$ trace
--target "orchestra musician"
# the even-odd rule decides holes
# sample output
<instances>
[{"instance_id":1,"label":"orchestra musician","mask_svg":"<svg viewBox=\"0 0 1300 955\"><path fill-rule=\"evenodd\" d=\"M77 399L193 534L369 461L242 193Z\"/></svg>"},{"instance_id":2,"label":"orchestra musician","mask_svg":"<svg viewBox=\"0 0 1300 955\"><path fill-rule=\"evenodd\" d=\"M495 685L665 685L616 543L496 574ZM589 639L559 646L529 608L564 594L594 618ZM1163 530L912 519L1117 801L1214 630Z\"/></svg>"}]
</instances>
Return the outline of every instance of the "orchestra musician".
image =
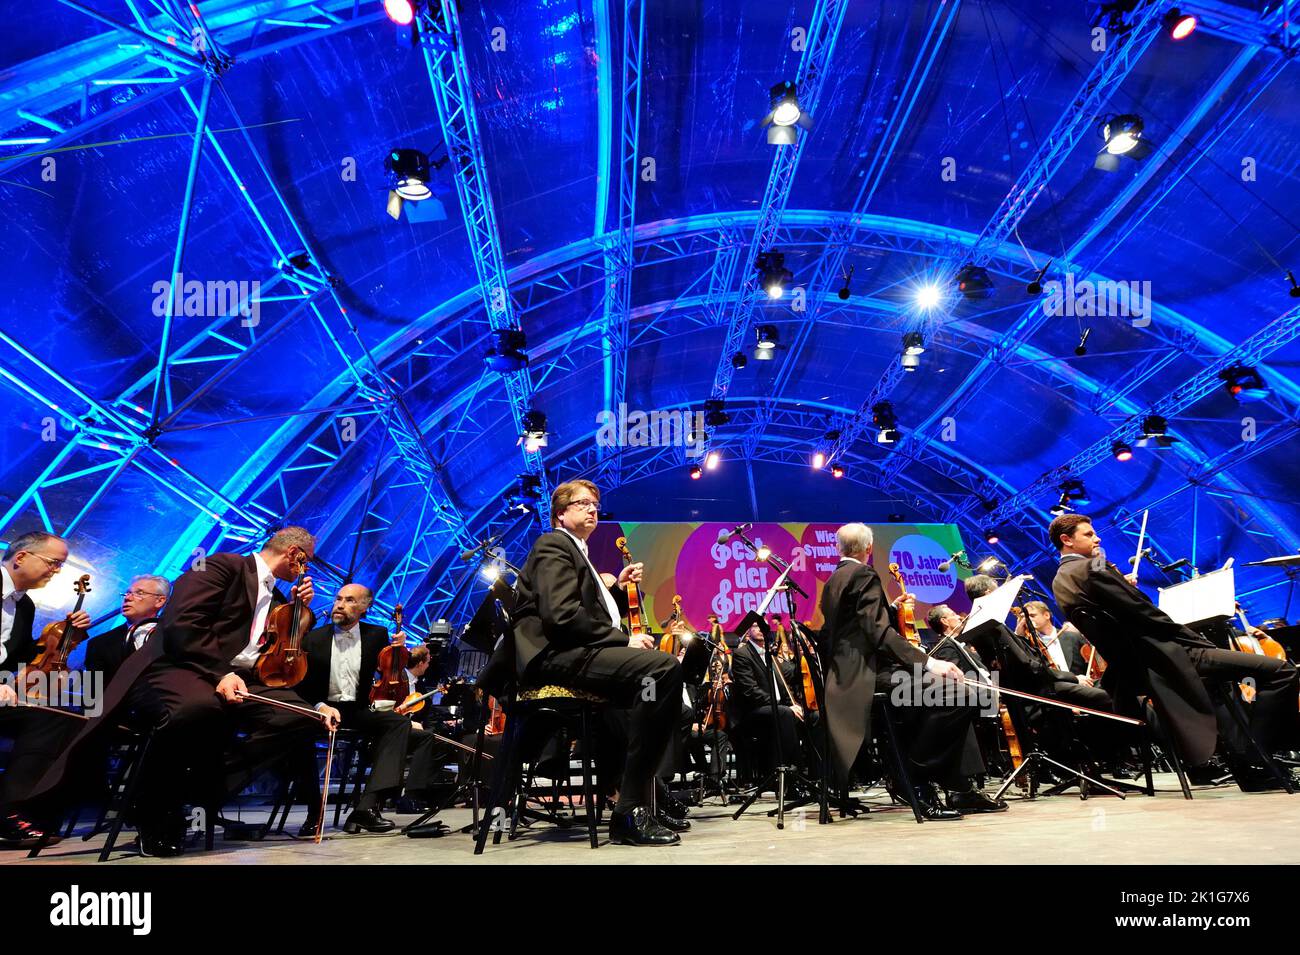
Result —
<instances>
[{"instance_id":1,"label":"orchestra musician","mask_svg":"<svg viewBox=\"0 0 1300 955\"><path fill-rule=\"evenodd\" d=\"M1067 622L1058 629L1055 625L1046 603L1036 600L1025 603L1025 609L1039 641L1047 652L1052 666L1057 669L1078 675L1087 675L1088 665L1083 657L1082 649L1086 641L1074 626ZM1023 638L1028 636L1028 630L1019 607L1012 607L1018 619L1015 633Z\"/></svg>"},{"instance_id":2,"label":"orchestra musician","mask_svg":"<svg viewBox=\"0 0 1300 955\"><path fill-rule=\"evenodd\" d=\"M552 531L538 537L518 578L514 623L517 673L525 685L559 684L605 696L628 708L627 747L618 798L610 823L611 842L636 845L665 845L680 842L677 832L690 825L683 818L669 814L679 808L661 798L656 808L656 771L677 729L681 705L683 679L679 662L671 655L658 651L649 635L628 636L620 627L621 614L626 611L626 584L640 581L643 567L637 562L623 567L614 586L607 586L590 560L586 544L598 524L599 492L591 481L575 480L556 486L551 499Z\"/></svg>"},{"instance_id":3,"label":"orchestra musician","mask_svg":"<svg viewBox=\"0 0 1300 955\"><path fill-rule=\"evenodd\" d=\"M829 653L825 707L834 767L841 791L847 789L850 772L869 733L874 694L879 690L905 690L914 679L960 682L965 676L954 662L931 657L902 637L891 623L885 591L870 562L873 539L872 530L859 522L839 527L836 536L841 559L822 592L821 607ZM897 707L909 742L907 757L917 797L928 819L958 819L964 813L1005 811L1005 802L991 799L977 788L973 779L986 774L971 723L978 707L946 702L942 705ZM948 790L948 808L938 804L932 794L931 783Z\"/></svg>"},{"instance_id":4,"label":"orchestra musician","mask_svg":"<svg viewBox=\"0 0 1300 955\"><path fill-rule=\"evenodd\" d=\"M772 733L778 733L780 749L788 765L795 766L801 763L800 741L806 734L799 732L807 714L794 695L793 686L803 681L794 655L782 656L776 644L778 634L772 633L773 672L769 675L764 652L764 634L755 621L745 632L741 641L733 653L731 664L732 684L731 703L738 731L750 732L755 740L757 757L766 763L772 750Z\"/></svg>"},{"instance_id":5,"label":"orchestra musician","mask_svg":"<svg viewBox=\"0 0 1300 955\"><path fill-rule=\"evenodd\" d=\"M148 758L142 763L139 796L135 810L141 850L145 855L174 856L183 853L186 824L181 811L187 794L238 793L257 771L290 759L302 793L319 792L314 746L322 724L311 717L239 698L241 693L253 693L291 704L306 705L294 689L262 686L255 669L262 646L265 624L272 606L285 600L275 586L276 581L294 582L301 562L314 556L315 538L302 527L290 526L275 532L260 551L247 557L227 552L208 555L178 578L154 638L145 647L155 651L143 674L132 682L125 701L133 725L153 732ZM311 578L305 575L289 596L309 603L313 595ZM319 804L313 802L302 836L315 830ZM185 768L194 776L198 786L187 786ZM236 730L244 735L232 742Z\"/></svg>"},{"instance_id":6,"label":"orchestra musician","mask_svg":"<svg viewBox=\"0 0 1300 955\"><path fill-rule=\"evenodd\" d=\"M153 635L161 618L161 613L171 593L171 584L165 577L154 575L138 575L132 579L123 595L121 614L125 619L122 624L88 640L85 646L85 670L104 674L105 683L111 681L121 666L131 655L140 650Z\"/></svg>"},{"instance_id":7,"label":"orchestra musician","mask_svg":"<svg viewBox=\"0 0 1300 955\"><path fill-rule=\"evenodd\" d=\"M391 711L378 712L370 708L369 695L381 652L391 642L387 628L362 621L373 601L373 591L358 583L341 585L335 596L329 623L306 633L302 643L308 659L307 674L297 688L298 694L310 707L333 717L342 727L358 731L370 746L370 772L356 807L349 813L343 829L347 833L391 831L396 825L379 811L384 799L401 793L412 726L411 719ZM320 788L313 787L318 799Z\"/></svg>"},{"instance_id":8,"label":"orchestra musician","mask_svg":"<svg viewBox=\"0 0 1300 955\"><path fill-rule=\"evenodd\" d=\"M65 565L70 554L66 540L41 530L16 535L9 544L0 563L0 677L0 734L13 739L14 746L7 768L0 778L0 847L25 849L57 843L58 837L46 827L38 826L20 806L21 799L36 783L47 764L51 749L57 751L65 741L72 721L61 716L20 708L17 689L24 667L38 657L39 644L33 634L36 607L28 592L46 587ZM69 624L84 631L92 622L84 609L70 616Z\"/></svg>"},{"instance_id":9,"label":"orchestra musician","mask_svg":"<svg viewBox=\"0 0 1300 955\"><path fill-rule=\"evenodd\" d=\"M1090 516L1075 513L1059 516L1049 525L1049 537L1060 553L1060 564L1052 587L1057 602L1068 618L1076 607L1096 607L1113 617L1121 632L1110 635L1120 653L1107 653L1108 673L1125 680L1130 691L1147 686L1160 704L1166 727L1193 777L1203 777L1197 770L1210 764L1221 733L1230 751L1226 761L1239 786L1247 792L1280 787L1280 782L1252 756L1252 749L1225 708L1219 685L1212 694L1207 687L1218 683L1232 693L1239 682L1249 680L1257 690L1250 710L1250 729L1267 753L1296 749L1298 680L1296 669L1289 661L1219 648L1202 635L1171 620L1133 582L1106 559Z\"/></svg>"}]
</instances>

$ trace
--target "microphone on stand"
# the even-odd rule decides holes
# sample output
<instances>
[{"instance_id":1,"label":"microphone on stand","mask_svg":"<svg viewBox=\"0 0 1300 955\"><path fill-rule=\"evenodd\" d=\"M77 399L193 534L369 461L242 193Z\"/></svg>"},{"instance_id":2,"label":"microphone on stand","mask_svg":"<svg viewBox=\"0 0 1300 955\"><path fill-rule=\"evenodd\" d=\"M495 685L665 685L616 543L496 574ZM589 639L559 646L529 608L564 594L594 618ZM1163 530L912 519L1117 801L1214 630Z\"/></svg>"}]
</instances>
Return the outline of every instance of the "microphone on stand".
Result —
<instances>
[{"instance_id":1,"label":"microphone on stand","mask_svg":"<svg viewBox=\"0 0 1300 955\"><path fill-rule=\"evenodd\" d=\"M1147 558L1152 557L1152 549L1148 547L1143 550L1139 555L1135 555L1129 558L1130 566L1136 566L1139 557Z\"/></svg>"},{"instance_id":2,"label":"microphone on stand","mask_svg":"<svg viewBox=\"0 0 1300 955\"><path fill-rule=\"evenodd\" d=\"M954 562L969 569L969 563L964 550L960 550L951 554L948 560L941 562L936 568L941 572L947 572L951 567Z\"/></svg>"},{"instance_id":3,"label":"microphone on stand","mask_svg":"<svg viewBox=\"0 0 1300 955\"><path fill-rule=\"evenodd\" d=\"M459 560L463 561L467 561L481 552L487 549L500 540L503 534L501 533L493 535L476 546L463 552L459 556Z\"/></svg>"},{"instance_id":4,"label":"microphone on stand","mask_svg":"<svg viewBox=\"0 0 1300 955\"><path fill-rule=\"evenodd\" d=\"M722 544L728 543L732 536L741 534L753 527L752 522L748 522L729 530L725 529L719 532L717 539L717 543Z\"/></svg>"}]
</instances>

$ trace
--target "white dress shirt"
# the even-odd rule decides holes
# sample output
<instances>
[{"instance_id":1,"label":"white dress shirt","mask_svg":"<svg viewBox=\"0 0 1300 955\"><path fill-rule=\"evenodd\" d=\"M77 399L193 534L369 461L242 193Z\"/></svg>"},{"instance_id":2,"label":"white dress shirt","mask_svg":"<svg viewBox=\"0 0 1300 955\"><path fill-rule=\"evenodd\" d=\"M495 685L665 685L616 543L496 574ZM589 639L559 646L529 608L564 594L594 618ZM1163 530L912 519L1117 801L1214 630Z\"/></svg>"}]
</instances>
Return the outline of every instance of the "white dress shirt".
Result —
<instances>
[{"instance_id":1,"label":"white dress shirt","mask_svg":"<svg viewBox=\"0 0 1300 955\"><path fill-rule=\"evenodd\" d=\"M11 576L6 568L0 566L0 584L3 588L3 598L0 602L0 665L2 665L9 655L9 644L15 620L17 603L24 596L24 592L16 590Z\"/></svg>"},{"instance_id":2,"label":"white dress shirt","mask_svg":"<svg viewBox=\"0 0 1300 955\"><path fill-rule=\"evenodd\" d=\"M1053 627L1051 634L1041 630L1037 632L1040 640L1047 651L1053 666L1060 670L1068 672L1070 668L1067 663L1063 649L1060 643L1060 632Z\"/></svg>"},{"instance_id":3,"label":"white dress shirt","mask_svg":"<svg viewBox=\"0 0 1300 955\"><path fill-rule=\"evenodd\" d=\"M258 589L249 641L245 649L230 662L233 669L248 668L254 666L260 653L260 646L270 608L275 577L260 553L254 554L258 581Z\"/></svg>"},{"instance_id":4,"label":"white dress shirt","mask_svg":"<svg viewBox=\"0 0 1300 955\"><path fill-rule=\"evenodd\" d=\"M358 684L360 676L361 647L359 623L346 630L334 626L333 631L333 643L330 666L329 686L327 700L332 703L356 701Z\"/></svg>"},{"instance_id":5,"label":"white dress shirt","mask_svg":"<svg viewBox=\"0 0 1300 955\"><path fill-rule=\"evenodd\" d=\"M128 631L126 639L132 646L135 651L141 649L157 625L157 620L148 620L132 626Z\"/></svg>"},{"instance_id":6,"label":"white dress shirt","mask_svg":"<svg viewBox=\"0 0 1300 955\"><path fill-rule=\"evenodd\" d=\"M598 572L590 560L586 542L575 535L566 528L559 528L574 540L582 554L584 559L596 582L598 591L602 597L610 617L611 624L616 628L620 627L620 616L617 604Z\"/></svg>"}]
</instances>

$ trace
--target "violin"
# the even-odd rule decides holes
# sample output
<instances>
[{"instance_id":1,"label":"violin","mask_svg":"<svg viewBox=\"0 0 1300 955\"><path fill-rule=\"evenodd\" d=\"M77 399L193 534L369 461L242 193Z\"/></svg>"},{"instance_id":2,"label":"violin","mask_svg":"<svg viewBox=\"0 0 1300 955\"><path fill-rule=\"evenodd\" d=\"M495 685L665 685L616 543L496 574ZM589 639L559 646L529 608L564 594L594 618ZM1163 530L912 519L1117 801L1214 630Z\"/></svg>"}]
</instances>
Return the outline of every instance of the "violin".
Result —
<instances>
[{"instance_id":1,"label":"violin","mask_svg":"<svg viewBox=\"0 0 1300 955\"><path fill-rule=\"evenodd\" d=\"M256 669L259 678L266 687L285 688L296 686L306 676L308 660L302 644L303 638L315 625L315 615L300 597L302 580L306 573L307 557L302 553L296 558L297 570L294 600L272 608L268 614L264 636L264 649L257 660Z\"/></svg>"},{"instance_id":2,"label":"violin","mask_svg":"<svg viewBox=\"0 0 1300 955\"><path fill-rule=\"evenodd\" d=\"M1080 653L1086 665L1085 676L1092 680L1094 684L1100 681L1106 670L1107 666L1106 662L1095 648L1090 643L1084 642L1080 648Z\"/></svg>"},{"instance_id":3,"label":"violin","mask_svg":"<svg viewBox=\"0 0 1300 955\"><path fill-rule=\"evenodd\" d=\"M1245 632L1243 636L1232 635L1232 646L1240 652L1251 653L1285 661L1287 657L1285 649L1275 640L1267 635L1257 636L1250 632L1256 629L1250 624L1240 603L1235 603L1235 610ZM1243 682L1240 686L1243 701L1248 703L1253 702L1256 696L1256 687Z\"/></svg>"},{"instance_id":4,"label":"violin","mask_svg":"<svg viewBox=\"0 0 1300 955\"><path fill-rule=\"evenodd\" d=\"M675 624L681 619L681 595L674 595L673 600L674 609L669 619L664 624L665 634L659 639L658 649L676 656L680 649L680 640L674 629Z\"/></svg>"},{"instance_id":5,"label":"violin","mask_svg":"<svg viewBox=\"0 0 1300 955\"><path fill-rule=\"evenodd\" d=\"M897 609L899 632L913 646L920 647L921 643L914 616L914 606L908 599L911 595L907 592L905 582L898 563L890 563L888 567L891 574L899 585L900 593Z\"/></svg>"},{"instance_id":6,"label":"violin","mask_svg":"<svg viewBox=\"0 0 1300 955\"><path fill-rule=\"evenodd\" d=\"M647 635L645 624L641 608L641 600L639 588L634 582L628 581L626 585L626 594L628 606L628 611L627 615L630 635L634 637ZM620 536L615 543L623 558L625 567L633 564L633 558L627 546L627 537Z\"/></svg>"},{"instance_id":7,"label":"violin","mask_svg":"<svg viewBox=\"0 0 1300 955\"><path fill-rule=\"evenodd\" d=\"M381 649L378 658L377 670L378 674L370 690L369 701L372 705L380 700L401 701L406 702L412 695L407 672L410 656L410 652L405 645L405 635L402 631L403 605L399 603L393 609L392 615L395 629L390 639L390 644Z\"/></svg>"},{"instance_id":8,"label":"violin","mask_svg":"<svg viewBox=\"0 0 1300 955\"><path fill-rule=\"evenodd\" d=\"M49 674L68 670L68 657L86 637L86 633L71 624L72 617L82 609L86 593L91 591L90 574L82 574L73 585L77 598L74 608L63 620L50 623L43 628L39 641L39 655L27 666L28 670L39 671Z\"/></svg>"}]
</instances>

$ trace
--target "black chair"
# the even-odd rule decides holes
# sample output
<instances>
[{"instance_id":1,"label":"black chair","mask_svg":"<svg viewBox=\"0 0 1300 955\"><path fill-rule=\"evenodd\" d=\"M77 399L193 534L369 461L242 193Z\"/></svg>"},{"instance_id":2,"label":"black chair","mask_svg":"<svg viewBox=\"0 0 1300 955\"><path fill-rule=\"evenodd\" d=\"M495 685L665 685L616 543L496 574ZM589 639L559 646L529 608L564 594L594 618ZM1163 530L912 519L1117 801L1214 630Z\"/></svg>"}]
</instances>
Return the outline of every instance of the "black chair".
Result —
<instances>
[{"instance_id":1,"label":"black chair","mask_svg":"<svg viewBox=\"0 0 1300 955\"><path fill-rule=\"evenodd\" d=\"M545 738L555 730L560 732L562 758L568 766L569 743L576 741L580 749L582 772L582 793L590 847L598 849L600 812L593 782L592 757L595 741L593 730L596 718L609 702L598 695L577 689L553 684L535 687L520 687L512 680L501 698L506 719L483 817L476 835L474 854L483 854L489 832L493 833L493 845L498 844L507 829L506 816L509 812L509 831L511 838L515 836L520 819L530 815L563 825L566 821L556 813L528 813L526 803L533 771L524 772L526 744ZM514 661L513 629L507 613L497 601L497 625L499 637L496 653Z\"/></svg>"},{"instance_id":2,"label":"black chair","mask_svg":"<svg viewBox=\"0 0 1300 955\"><path fill-rule=\"evenodd\" d=\"M336 774L331 773L336 781L333 826L338 829L343 809L352 810L359 802L371 765L371 742L355 729L339 728L336 732L334 757ZM278 787L267 824L257 838L262 839L270 832L283 833L290 810L300 799L297 785L285 776ZM325 745L317 742L318 749ZM330 797L326 794L327 808Z\"/></svg>"},{"instance_id":3,"label":"black chair","mask_svg":"<svg viewBox=\"0 0 1300 955\"><path fill-rule=\"evenodd\" d=\"M906 766L906 758L903 752L901 735L896 718L888 701L889 693L877 690L873 699L873 710L881 716L879 720L871 720L877 731L873 733L878 752L883 749L884 761L888 771L892 772L896 790L900 788L914 814L915 821L919 824L925 821L922 808ZM891 798L896 798L896 793L891 792Z\"/></svg>"},{"instance_id":4,"label":"black chair","mask_svg":"<svg viewBox=\"0 0 1300 955\"><path fill-rule=\"evenodd\" d=\"M1075 607L1067 615L1068 619L1105 658L1108 668L1119 667L1124 679L1145 699L1144 716L1148 716L1142 728L1142 747L1147 795L1155 796L1155 791L1152 776L1153 721L1161 729L1160 748L1168 758L1178 779L1184 799L1192 800L1193 796L1181 758L1173 738L1164 730L1167 720L1157 697L1152 693L1148 669L1133 649L1124 645L1120 636L1122 628L1112 615L1103 609L1094 607ZM1253 741L1253 734L1248 734Z\"/></svg>"}]
</instances>

